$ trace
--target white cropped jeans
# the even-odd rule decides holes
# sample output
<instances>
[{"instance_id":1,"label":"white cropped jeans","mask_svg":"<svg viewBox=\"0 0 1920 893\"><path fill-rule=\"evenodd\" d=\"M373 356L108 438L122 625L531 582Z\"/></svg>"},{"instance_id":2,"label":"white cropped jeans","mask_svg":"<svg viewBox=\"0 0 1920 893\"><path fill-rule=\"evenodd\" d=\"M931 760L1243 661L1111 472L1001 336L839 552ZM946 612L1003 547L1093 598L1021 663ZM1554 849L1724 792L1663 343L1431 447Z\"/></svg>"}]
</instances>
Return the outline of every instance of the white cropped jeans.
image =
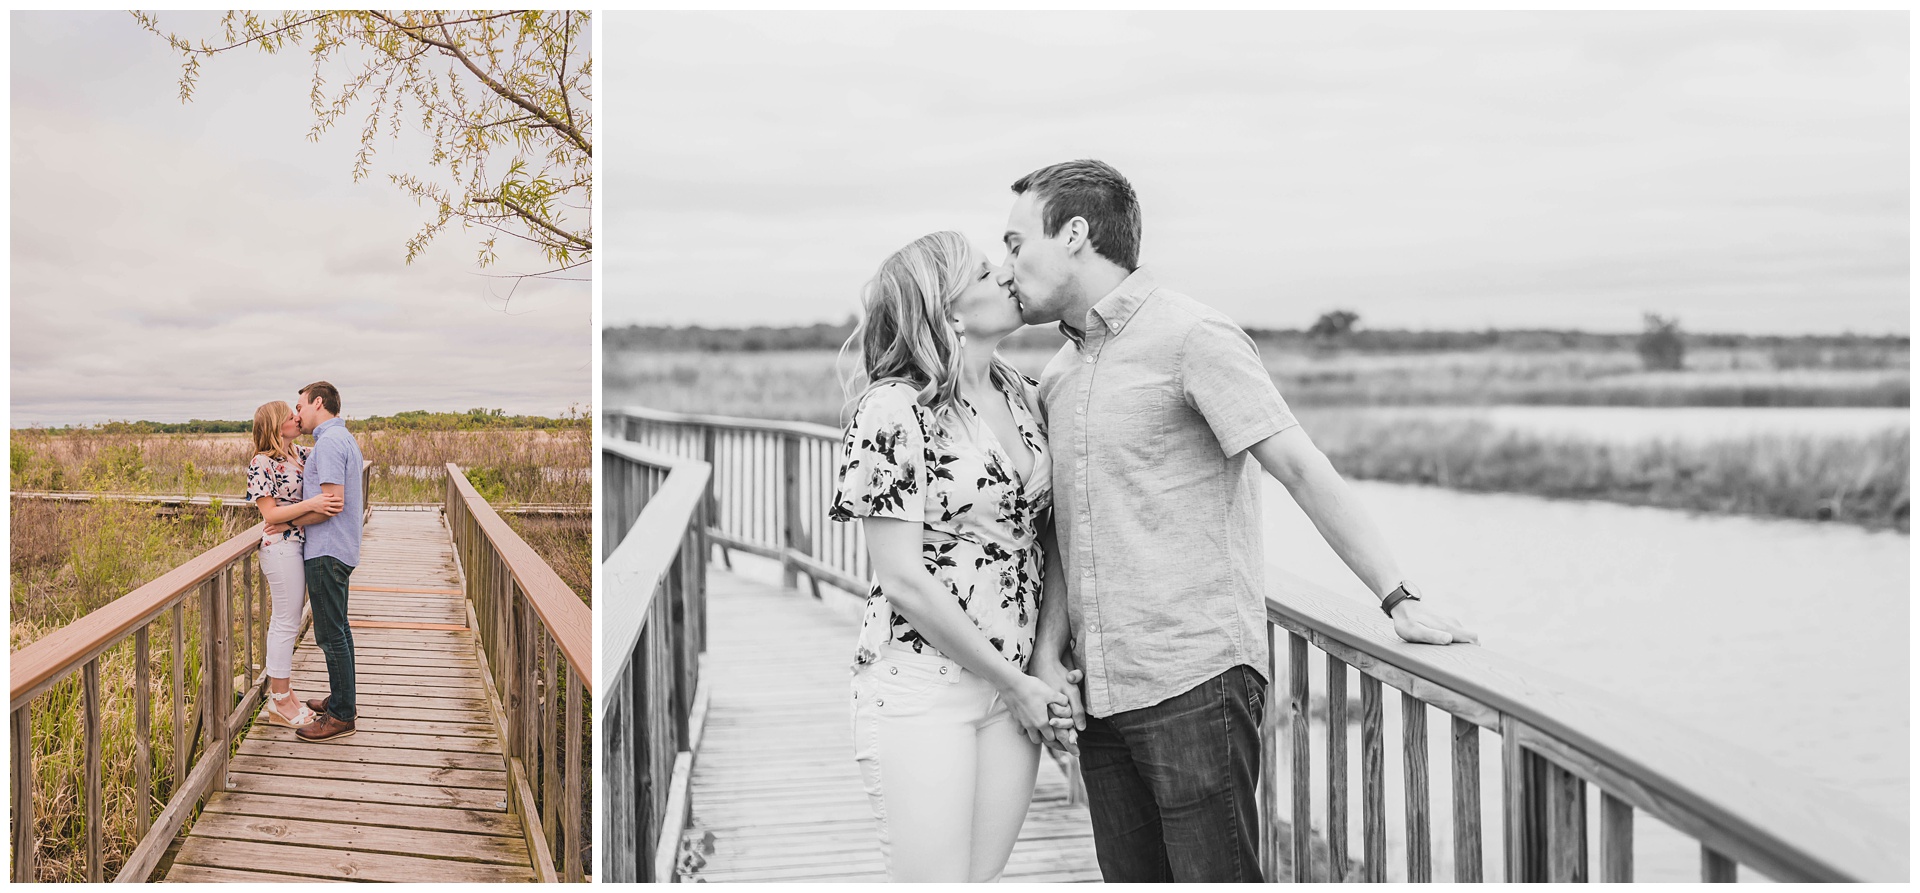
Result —
<instances>
[{"instance_id":1,"label":"white cropped jeans","mask_svg":"<svg viewBox=\"0 0 1920 893\"><path fill-rule=\"evenodd\" d=\"M999 879L1024 821L1033 794L1040 746L1030 741L990 683L950 659L888 647L877 662L858 669L853 680L852 719L856 756L874 813L891 882L991 882Z\"/></svg>"},{"instance_id":2,"label":"white cropped jeans","mask_svg":"<svg viewBox=\"0 0 1920 893\"><path fill-rule=\"evenodd\" d=\"M271 592L272 609L266 637L266 675L276 678L288 678L291 674L292 655L298 639L299 627L306 599L306 585L303 542L282 540L262 547L260 551L261 568Z\"/></svg>"}]
</instances>

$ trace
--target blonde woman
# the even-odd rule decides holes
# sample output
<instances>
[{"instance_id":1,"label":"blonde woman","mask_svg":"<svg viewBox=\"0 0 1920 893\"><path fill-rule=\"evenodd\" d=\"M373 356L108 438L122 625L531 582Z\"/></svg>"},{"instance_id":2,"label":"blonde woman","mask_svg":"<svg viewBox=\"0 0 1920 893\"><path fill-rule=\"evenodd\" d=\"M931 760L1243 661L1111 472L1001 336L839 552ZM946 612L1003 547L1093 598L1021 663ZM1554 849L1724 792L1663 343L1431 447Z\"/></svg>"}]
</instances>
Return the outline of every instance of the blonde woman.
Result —
<instances>
[{"instance_id":1,"label":"blonde woman","mask_svg":"<svg viewBox=\"0 0 1920 893\"><path fill-rule=\"evenodd\" d=\"M859 339L868 386L847 429L832 519L863 524L874 576L855 652L852 707L855 747L892 881L997 881L1032 800L1041 740L1072 746L1067 696L1025 673L1043 590L1051 469L1033 383L995 354L999 341L1023 325L1017 304L994 267L958 233L940 232L921 238L889 257L867 289Z\"/></svg>"},{"instance_id":2,"label":"blonde woman","mask_svg":"<svg viewBox=\"0 0 1920 893\"><path fill-rule=\"evenodd\" d=\"M291 691L291 663L305 601L304 535L300 524L339 513L343 504L339 496L323 495L302 501L302 473L310 449L293 442L301 434L299 422L286 402L274 401L259 406L254 416L252 434L255 451L247 471L247 499L258 507L266 524L260 551L261 568L271 592L272 608L266 643L267 719L274 724L297 728L311 723L315 716Z\"/></svg>"}]
</instances>

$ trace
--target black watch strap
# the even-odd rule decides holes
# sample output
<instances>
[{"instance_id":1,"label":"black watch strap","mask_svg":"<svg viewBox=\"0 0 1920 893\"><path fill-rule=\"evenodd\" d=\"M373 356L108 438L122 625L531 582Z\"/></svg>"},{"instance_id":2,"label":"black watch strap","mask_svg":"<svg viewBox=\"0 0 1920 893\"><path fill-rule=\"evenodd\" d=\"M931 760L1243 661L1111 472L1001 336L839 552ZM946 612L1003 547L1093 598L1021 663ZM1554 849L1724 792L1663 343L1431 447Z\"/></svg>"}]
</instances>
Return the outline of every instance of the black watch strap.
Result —
<instances>
[{"instance_id":1,"label":"black watch strap","mask_svg":"<svg viewBox=\"0 0 1920 893\"><path fill-rule=\"evenodd\" d=\"M1395 588L1381 603L1381 609L1391 620L1392 610L1403 601L1419 601L1419 597L1412 594L1403 583Z\"/></svg>"}]
</instances>

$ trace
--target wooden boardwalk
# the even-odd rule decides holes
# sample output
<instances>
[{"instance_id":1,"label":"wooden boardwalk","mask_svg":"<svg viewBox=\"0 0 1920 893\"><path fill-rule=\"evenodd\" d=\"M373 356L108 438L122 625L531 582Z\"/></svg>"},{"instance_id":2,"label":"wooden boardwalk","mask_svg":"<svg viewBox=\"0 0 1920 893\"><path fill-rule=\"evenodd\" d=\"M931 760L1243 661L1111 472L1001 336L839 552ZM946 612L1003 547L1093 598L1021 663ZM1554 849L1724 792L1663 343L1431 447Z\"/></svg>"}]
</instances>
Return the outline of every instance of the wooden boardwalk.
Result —
<instances>
[{"instance_id":1,"label":"wooden boardwalk","mask_svg":"<svg viewBox=\"0 0 1920 893\"><path fill-rule=\"evenodd\" d=\"M343 881L530 882L536 879L520 819L508 812L505 765L493 715L498 709L480 667L447 529L438 512L374 510L365 531L361 563L353 575L349 610L355 638L358 706L357 733L334 743L296 742L292 731L256 718L230 763L228 790L211 795L176 853L167 881ZM326 695L326 666L310 630L295 651L293 685L302 698Z\"/></svg>"},{"instance_id":2,"label":"wooden boardwalk","mask_svg":"<svg viewBox=\"0 0 1920 893\"><path fill-rule=\"evenodd\" d=\"M709 706L691 780L692 838L713 834L712 853L680 877L687 881L885 882L886 877L869 803L854 758L849 712L849 665L857 623L808 595L721 570L716 563L708 579L708 648L702 676L709 688ZM1086 807L1069 805L1067 781L1053 760L1043 758L1035 797L1003 881L1100 881ZM825 598L849 598L830 591Z\"/></svg>"}]
</instances>

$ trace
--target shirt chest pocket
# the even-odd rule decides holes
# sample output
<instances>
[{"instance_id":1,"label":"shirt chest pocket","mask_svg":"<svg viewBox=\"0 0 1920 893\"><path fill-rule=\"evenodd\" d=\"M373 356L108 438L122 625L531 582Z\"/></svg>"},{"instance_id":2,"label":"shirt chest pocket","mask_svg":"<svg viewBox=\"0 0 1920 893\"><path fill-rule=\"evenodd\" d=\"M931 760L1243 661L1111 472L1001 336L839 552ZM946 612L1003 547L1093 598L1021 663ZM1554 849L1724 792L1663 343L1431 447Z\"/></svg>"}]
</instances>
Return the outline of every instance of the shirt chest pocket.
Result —
<instances>
[{"instance_id":1,"label":"shirt chest pocket","mask_svg":"<svg viewBox=\"0 0 1920 893\"><path fill-rule=\"evenodd\" d=\"M1166 384L1158 382L1124 382L1103 388L1095 385L1090 402L1088 430L1089 441L1097 448L1146 459L1158 459L1164 451L1167 434L1176 425L1185 406L1184 401Z\"/></svg>"}]
</instances>

